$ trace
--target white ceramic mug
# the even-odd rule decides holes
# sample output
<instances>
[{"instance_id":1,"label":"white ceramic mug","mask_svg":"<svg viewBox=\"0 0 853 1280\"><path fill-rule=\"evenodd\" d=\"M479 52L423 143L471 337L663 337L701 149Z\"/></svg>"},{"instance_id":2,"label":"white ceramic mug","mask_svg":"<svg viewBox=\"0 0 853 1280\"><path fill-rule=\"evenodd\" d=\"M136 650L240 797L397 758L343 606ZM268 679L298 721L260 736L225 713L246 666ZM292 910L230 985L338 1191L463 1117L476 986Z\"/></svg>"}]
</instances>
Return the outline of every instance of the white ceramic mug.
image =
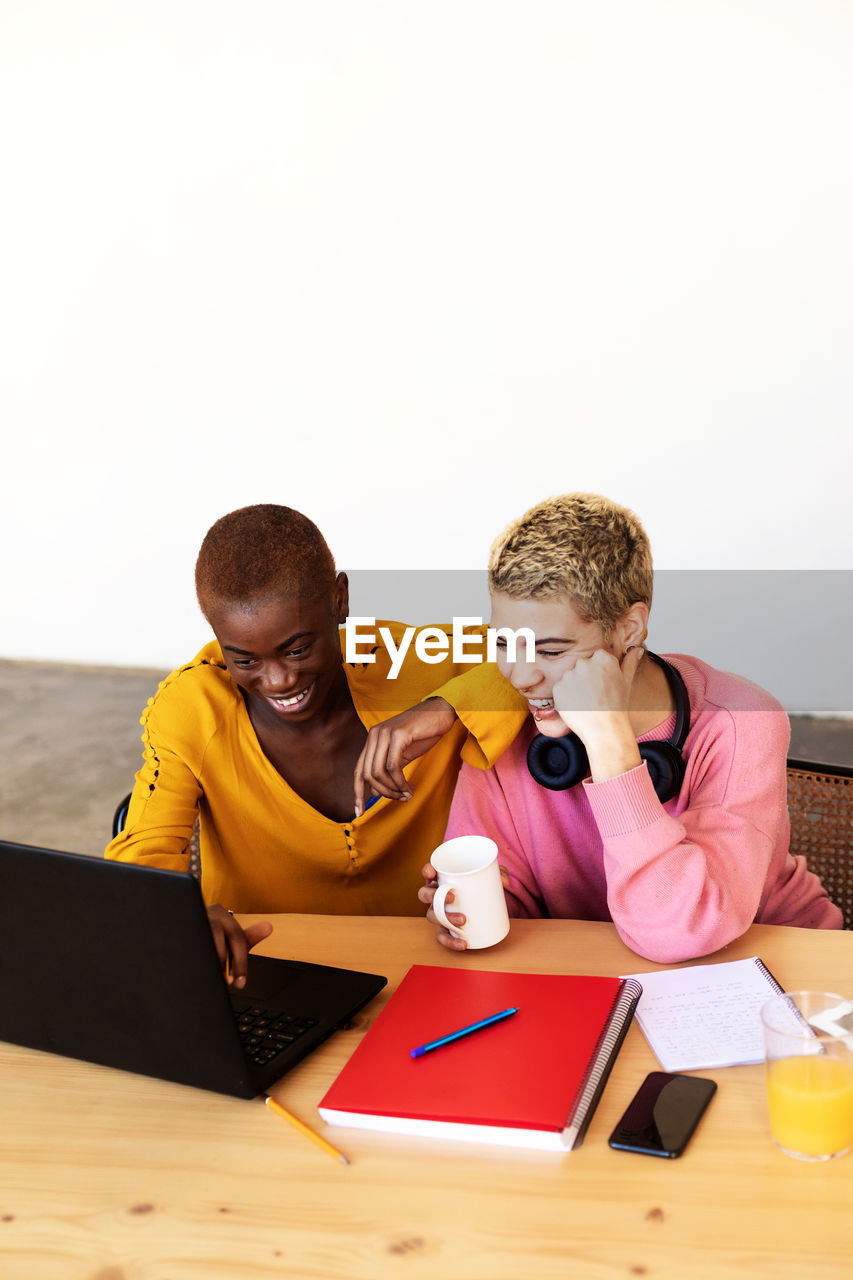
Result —
<instances>
[{"instance_id":1,"label":"white ceramic mug","mask_svg":"<svg viewBox=\"0 0 853 1280\"><path fill-rule=\"evenodd\" d=\"M430 862L437 873L439 884L432 905L436 917L456 937L465 940L471 949L486 948L502 940L509 931L509 920L498 862L498 850L495 841L483 836L470 835L457 837L443 843L431 855ZM466 924L460 928L452 925L446 916L446 909L466 915ZM452 890L455 899L447 909L446 898Z\"/></svg>"}]
</instances>

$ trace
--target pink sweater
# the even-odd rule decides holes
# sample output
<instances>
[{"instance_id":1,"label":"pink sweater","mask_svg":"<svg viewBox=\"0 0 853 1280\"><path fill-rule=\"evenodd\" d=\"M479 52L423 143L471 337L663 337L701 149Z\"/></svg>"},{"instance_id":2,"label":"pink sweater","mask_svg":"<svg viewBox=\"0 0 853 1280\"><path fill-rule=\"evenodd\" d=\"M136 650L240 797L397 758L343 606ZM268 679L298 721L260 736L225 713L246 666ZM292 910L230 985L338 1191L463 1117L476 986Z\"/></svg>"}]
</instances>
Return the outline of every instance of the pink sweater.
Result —
<instances>
[{"instance_id":1,"label":"pink sweater","mask_svg":"<svg viewBox=\"0 0 853 1280\"><path fill-rule=\"evenodd\" d=\"M752 922L840 929L843 918L803 859L788 853L789 827L786 798L786 756L790 731L786 713L769 694L747 680L714 669L690 656L669 657L684 678L691 706L691 724L684 750L686 774L679 796L661 806L644 763L619 777L596 783L589 780L567 791L553 792L536 784L527 772L526 751L536 728L531 720L493 767L485 771L464 764L459 777L445 838L478 832L495 838L510 879L508 902L510 916L612 920L628 947L655 962L672 963L710 954L741 935ZM644 738L666 738L674 730L675 716Z\"/></svg>"}]
</instances>

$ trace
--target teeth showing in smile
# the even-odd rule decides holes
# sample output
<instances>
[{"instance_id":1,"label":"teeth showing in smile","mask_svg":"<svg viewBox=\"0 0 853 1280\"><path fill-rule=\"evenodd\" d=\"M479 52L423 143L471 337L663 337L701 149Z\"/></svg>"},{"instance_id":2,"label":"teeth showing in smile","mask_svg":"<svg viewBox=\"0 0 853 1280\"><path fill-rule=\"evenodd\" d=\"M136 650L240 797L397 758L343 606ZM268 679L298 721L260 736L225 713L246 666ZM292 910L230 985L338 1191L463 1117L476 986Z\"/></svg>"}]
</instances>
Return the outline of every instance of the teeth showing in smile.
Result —
<instances>
[{"instance_id":1,"label":"teeth showing in smile","mask_svg":"<svg viewBox=\"0 0 853 1280\"><path fill-rule=\"evenodd\" d=\"M548 709L553 707L554 705L553 699L528 699L529 705L539 709Z\"/></svg>"},{"instance_id":2,"label":"teeth showing in smile","mask_svg":"<svg viewBox=\"0 0 853 1280\"><path fill-rule=\"evenodd\" d=\"M303 701L307 696L309 690L306 689L292 696L284 698L274 698L270 700L280 707L292 707L297 705Z\"/></svg>"}]
</instances>

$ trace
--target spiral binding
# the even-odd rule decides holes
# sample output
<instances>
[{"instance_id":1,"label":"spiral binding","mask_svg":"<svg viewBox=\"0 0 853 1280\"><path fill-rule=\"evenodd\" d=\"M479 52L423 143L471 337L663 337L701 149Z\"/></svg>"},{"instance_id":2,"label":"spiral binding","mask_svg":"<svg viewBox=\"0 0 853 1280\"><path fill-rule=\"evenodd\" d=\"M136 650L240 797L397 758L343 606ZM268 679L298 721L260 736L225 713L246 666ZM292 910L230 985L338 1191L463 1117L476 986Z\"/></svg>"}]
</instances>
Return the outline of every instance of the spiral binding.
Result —
<instances>
[{"instance_id":1,"label":"spiral binding","mask_svg":"<svg viewBox=\"0 0 853 1280\"><path fill-rule=\"evenodd\" d=\"M576 1102L570 1112L569 1122L562 1132L562 1140L568 1151L580 1145L630 1024L642 991L642 985L635 979L627 979L616 1000L613 1009L591 1060L588 1070L579 1090Z\"/></svg>"}]
</instances>

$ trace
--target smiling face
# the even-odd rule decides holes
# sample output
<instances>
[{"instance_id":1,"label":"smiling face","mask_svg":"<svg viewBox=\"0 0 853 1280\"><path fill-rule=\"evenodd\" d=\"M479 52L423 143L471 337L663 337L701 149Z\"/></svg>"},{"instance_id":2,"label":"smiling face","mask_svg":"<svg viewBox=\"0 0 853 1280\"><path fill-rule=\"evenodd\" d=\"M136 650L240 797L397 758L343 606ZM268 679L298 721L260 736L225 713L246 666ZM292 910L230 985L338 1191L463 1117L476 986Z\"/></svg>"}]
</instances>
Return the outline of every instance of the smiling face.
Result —
<instances>
[{"instance_id":1,"label":"smiling face","mask_svg":"<svg viewBox=\"0 0 853 1280\"><path fill-rule=\"evenodd\" d=\"M345 575L338 575L333 597L307 600L288 596L266 603L216 607L208 616L220 646L230 676L251 701L250 711L263 716L267 723L302 725L328 706L331 695L344 675L338 626L345 621L347 610L347 585Z\"/></svg>"},{"instance_id":2,"label":"smiling face","mask_svg":"<svg viewBox=\"0 0 853 1280\"><path fill-rule=\"evenodd\" d=\"M526 628L532 631L536 641L535 659L528 663L525 643L519 642L513 662L505 642L497 641L497 664L502 674L527 701L540 733L555 738L567 733L568 729L554 708L553 689L565 672L573 668L580 658L587 658L602 648L620 658L628 644L638 642L635 633L640 614L633 607L616 625L607 637L599 623L584 620L567 600L559 597L542 600L513 598L501 592L493 592L490 626L515 631Z\"/></svg>"}]
</instances>

